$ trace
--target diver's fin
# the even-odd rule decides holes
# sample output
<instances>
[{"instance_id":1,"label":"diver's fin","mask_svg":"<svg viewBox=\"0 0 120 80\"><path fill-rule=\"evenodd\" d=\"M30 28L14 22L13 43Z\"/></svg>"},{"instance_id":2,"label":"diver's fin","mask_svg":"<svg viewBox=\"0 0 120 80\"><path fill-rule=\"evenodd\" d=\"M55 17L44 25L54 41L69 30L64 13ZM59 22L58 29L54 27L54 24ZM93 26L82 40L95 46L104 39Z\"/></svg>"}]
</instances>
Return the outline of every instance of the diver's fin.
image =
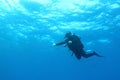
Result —
<instances>
[{"instance_id":1,"label":"diver's fin","mask_svg":"<svg viewBox=\"0 0 120 80\"><path fill-rule=\"evenodd\" d=\"M92 52L98 57L105 57L103 56L102 56L95 52Z\"/></svg>"}]
</instances>

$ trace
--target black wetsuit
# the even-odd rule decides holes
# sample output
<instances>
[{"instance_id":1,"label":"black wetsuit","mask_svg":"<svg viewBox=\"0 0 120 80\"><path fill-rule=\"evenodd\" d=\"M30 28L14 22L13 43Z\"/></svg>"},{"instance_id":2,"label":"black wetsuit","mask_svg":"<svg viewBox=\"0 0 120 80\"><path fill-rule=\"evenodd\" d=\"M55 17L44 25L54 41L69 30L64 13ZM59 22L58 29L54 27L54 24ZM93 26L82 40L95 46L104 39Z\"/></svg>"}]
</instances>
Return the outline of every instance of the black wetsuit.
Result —
<instances>
[{"instance_id":1,"label":"black wetsuit","mask_svg":"<svg viewBox=\"0 0 120 80\"><path fill-rule=\"evenodd\" d=\"M94 52L89 54L86 54L86 53L83 48L84 48L84 46L80 40L80 38L79 37L75 35L72 35L69 37L64 41L56 44L57 45L63 45L63 44L67 45L70 50L74 53L77 59L81 59L81 55L82 56L86 58L90 57L94 55L101 57L100 56L99 54L98 56L98 54ZM71 43L70 44L70 42L71 42Z\"/></svg>"}]
</instances>

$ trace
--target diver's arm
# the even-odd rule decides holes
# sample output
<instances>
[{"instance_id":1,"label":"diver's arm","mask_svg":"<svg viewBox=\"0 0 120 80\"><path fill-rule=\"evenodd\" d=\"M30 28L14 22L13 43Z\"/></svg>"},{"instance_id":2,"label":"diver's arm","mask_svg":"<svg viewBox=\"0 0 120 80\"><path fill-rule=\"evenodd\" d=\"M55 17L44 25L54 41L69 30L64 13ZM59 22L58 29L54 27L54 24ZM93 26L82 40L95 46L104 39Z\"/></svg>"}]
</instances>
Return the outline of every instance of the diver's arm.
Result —
<instances>
[{"instance_id":1,"label":"diver's arm","mask_svg":"<svg viewBox=\"0 0 120 80\"><path fill-rule=\"evenodd\" d=\"M58 43L54 43L53 46L57 46L66 44L68 41L68 39L67 39L63 41Z\"/></svg>"},{"instance_id":2,"label":"diver's arm","mask_svg":"<svg viewBox=\"0 0 120 80\"><path fill-rule=\"evenodd\" d=\"M64 42L56 43L55 46L57 46L62 45L66 43L66 41L62 41Z\"/></svg>"}]
</instances>

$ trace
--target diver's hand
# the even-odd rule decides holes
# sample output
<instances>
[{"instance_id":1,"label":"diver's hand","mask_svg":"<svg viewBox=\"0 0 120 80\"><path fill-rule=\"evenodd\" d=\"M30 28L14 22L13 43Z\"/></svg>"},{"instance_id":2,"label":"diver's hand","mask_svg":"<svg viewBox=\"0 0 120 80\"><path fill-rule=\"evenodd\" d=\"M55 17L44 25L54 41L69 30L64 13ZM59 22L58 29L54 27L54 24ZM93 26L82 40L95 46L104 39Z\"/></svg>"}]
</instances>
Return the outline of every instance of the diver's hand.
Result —
<instances>
[{"instance_id":1,"label":"diver's hand","mask_svg":"<svg viewBox=\"0 0 120 80\"><path fill-rule=\"evenodd\" d=\"M70 44L73 42L71 40L67 42Z\"/></svg>"},{"instance_id":2,"label":"diver's hand","mask_svg":"<svg viewBox=\"0 0 120 80\"><path fill-rule=\"evenodd\" d=\"M54 44L53 42L53 46L56 46L55 42Z\"/></svg>"}]
</instances>

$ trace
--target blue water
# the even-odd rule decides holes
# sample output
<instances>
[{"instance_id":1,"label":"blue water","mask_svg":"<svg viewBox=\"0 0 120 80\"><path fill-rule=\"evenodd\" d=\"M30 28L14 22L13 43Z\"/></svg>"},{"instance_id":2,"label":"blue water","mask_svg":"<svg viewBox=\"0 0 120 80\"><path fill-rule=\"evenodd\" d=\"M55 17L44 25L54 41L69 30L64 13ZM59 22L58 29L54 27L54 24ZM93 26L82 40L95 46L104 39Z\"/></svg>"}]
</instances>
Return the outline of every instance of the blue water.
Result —
<instances>
[{"instance_id":1,"label":"blue water","mask_svg":"<svg viewBox=\"0 0 120 80\"><path fill-rule=\"evenodd\" d=\"M120 80L120 23L120 0L0 0L0 80ZM80 37L85 47L85 50L91 50L95 51L104 56L103 58L99 58L94 56L87 59L83 58L81 60L77 60L75 56L71 56L72 52L66 47L60 46L52 46L53 43L56 43L64 40L64 35L67 31L71 31Z\"/></svg>"}]
</instances>

